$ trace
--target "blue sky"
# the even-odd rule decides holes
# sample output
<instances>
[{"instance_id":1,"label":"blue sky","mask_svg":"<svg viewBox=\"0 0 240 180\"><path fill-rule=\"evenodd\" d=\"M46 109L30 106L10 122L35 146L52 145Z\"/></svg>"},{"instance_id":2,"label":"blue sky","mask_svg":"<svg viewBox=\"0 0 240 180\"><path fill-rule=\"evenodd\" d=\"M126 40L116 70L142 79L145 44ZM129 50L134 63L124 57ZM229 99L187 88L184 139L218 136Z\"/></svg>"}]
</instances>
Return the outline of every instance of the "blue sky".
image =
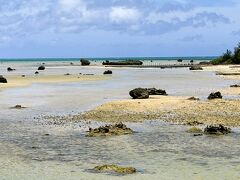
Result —
<instances>
[{"instance_id":1,"label":"blue sky","mask_svg":"<svg viewBox=\"0 0 240 180\"><path fill-rule=\"evenodd\" d=\"M4 0L0 0L0 58L49 57L103 57L136 56L187 56L210 55L219 55L228 48L233 48L240 40L240 20L239 16L240 6L240 0L128 0L14 0L8 1Z\"/></svg>"}]
</instances>

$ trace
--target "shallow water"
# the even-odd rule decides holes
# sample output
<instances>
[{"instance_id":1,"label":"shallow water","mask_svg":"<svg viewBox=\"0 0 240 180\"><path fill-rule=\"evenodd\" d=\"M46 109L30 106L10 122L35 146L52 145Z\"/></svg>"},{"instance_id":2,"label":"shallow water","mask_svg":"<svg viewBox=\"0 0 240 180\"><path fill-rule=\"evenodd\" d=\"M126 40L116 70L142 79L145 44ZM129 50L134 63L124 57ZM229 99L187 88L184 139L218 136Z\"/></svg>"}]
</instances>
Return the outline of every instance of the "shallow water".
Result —
<instances>
[{"instance_id":1,"label":"shallow water","mask_svg":"<svg viewBox=\"0 0 240 180\"><path fill-rule=\"evenodd\" d=\"M90 109L99 104L112 100L128 98L128 90L137 87L155 87L165 89L170 95L197 96L203 99L212 91L226 87L235 82L231 80L224 80L210 72L192 72L185 69L131 69L127 68L121 69L113 68L114 75L107 80L92 82L64 83L52 84L34 84L28 87L9 89L0 92L1 103L0 108L1 117L0 122L0 169L1 179L120 179L120 176L105 174L95 174L87 171L95 166L103 164L114 164L132 166L138 169L138 174L123 176L127 179L239 179L240 161L240 130L235 128L233 134L219 137L209 136L194 137L190 134L185 133L186 127L172 125L154 121L136 124L130 122L128 126L134 129L137 133L125 136L101 138L88 138L84 136L86 130L90 127L96 127L102 123L93 122L89 124L85 122L69 123L58 125L49 125L43 121L33 118L47 115L68 114L80 112ZM61 67L52 67L43 72L47 74L89 72L101 75L105 68ZM8 109L17 104L21 104L30 108L20 110ZM13 72L21 74L26 70ZM224 98L233 98L227 96Z\"/></svg>"}]
</instances>

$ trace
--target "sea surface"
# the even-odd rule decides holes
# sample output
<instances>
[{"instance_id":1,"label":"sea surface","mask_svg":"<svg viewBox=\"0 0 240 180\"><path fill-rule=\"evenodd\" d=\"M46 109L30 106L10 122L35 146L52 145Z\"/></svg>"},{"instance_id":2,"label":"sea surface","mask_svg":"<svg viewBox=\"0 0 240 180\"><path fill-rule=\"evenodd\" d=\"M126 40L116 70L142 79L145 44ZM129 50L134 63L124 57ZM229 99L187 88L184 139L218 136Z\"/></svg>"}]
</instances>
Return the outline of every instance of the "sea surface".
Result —
<instances>
[{"instance_id":1,"label":"sea surface","mask_svg":"<svg viewBox=\"0 0 240 180\"><path fill-rule=\"evenodd\" d=\"M185 132L188 127L175 125L153 120L141 123L128 123L126 124L138 133L131 135L102 138L94 138L84 137L89 127L97 127L104 124L100 122L64 122L56 124L42 117L50 115L64 115L75 114L89 110L105 102L129 98L128 91L137 87L154 87L164 89L172 96L197 96L204 100L210 92L226 87L237 82L233 80L224 80L213 72L191 72L188 68L174 69L161 69L151 68L147 69L121 68L113 68L113 74L106 80L87 82L41 84L35 83L30 86L1 90L0 95L1 102L0 107L0 179L14 180L23 179L47 179L51 180L58 179L94 179L161 179L165 180L178 179L197 179L211 180L228 179L240 179L240 128L233 128L233 133L225 136L207 136L195 137ZM43 74L90 73L100 75L108 68L102 67L94 67L68 66L54 61L53 63L46 63L47 68ZM111 174L96 174L90 170L96 166L103 164L115 164L125 166L131 166L137 168L137 174L122 176ZM14 75L32 74L41 62L24 63L4 62L0 68L2 74L7 75L6 67L13 65L17 70ZM22 110L16 110L8 108L18 104L29 107ZM227 96L223 98L233 99L237 97Z\"/></svg>"}]
</instances>

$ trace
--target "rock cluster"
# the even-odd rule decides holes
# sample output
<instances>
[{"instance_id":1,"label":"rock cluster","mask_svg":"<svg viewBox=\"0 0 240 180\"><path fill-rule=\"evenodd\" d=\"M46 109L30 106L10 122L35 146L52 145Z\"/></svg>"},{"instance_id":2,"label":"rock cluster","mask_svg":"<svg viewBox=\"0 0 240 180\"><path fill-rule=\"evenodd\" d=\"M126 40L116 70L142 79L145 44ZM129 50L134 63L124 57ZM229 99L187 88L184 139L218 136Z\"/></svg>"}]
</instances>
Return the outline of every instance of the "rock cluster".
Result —
<instances>
[{"instance_id":1,"label":"rock cluster","mask_svg":"<svg viewBox=\"0 0 240 180\"><path fill-rule=\"evenodd\" d=\"M149 95L168 95L165 90L153 88L138 88L131 90L129 93L130 96L134 99L148 99L149 97Z\"/></svg>"},{"instance_id":2,"label":"rock cluster","mask_svg":"<svg viewBox=\"0 0 240 180\"><path fill-rule=\"evenodd\" d=\"M214 125L208 126L204 129L204 133L206 134L219 135L223 135L231 133L231 129L227 127L224 127L224 126L220 124L221 125Z\"/></svg>"},{"instance_id":3,"label":"rock cluster","mask_svg":"<svg viewBox=\"0 0 240 180\"><path fill-rule=\"evenodd\" d=\"M239 85L237 84L229 86L232 87L237 87L235 88L240 87L240 83Z\"/></svg>"},{"instance_id":4,"label":"rock cluster","mask_svg":"<svg viewBox=\"0 0 240 180\"><path fill-rule=\"evenodd\" d=\"M17 69L14 69L10 67L9 68L8 66L7 71L13 71Z\"/></svg>"},{"instance_id":5,"label":"rock cluster","mask_svg":"<svg viewBox=\"0 0 240 180\"><path fill-rule=\"evenodd\" d=\"M1 75L0 76L0 83L7 83L7 79L5 78Z\"/></svg>"},{"instance_id":6,"label":"rock cluster","mask_svg":"<svg viewBox=\"0 0 240 180\"><path fill-rule=\"evenodd\" d=\"M222 97L221 92L213 92L215 93L211 93L208 97L209 100L216 99L222 99Z\"/></svg>"},{"instance_id":7,"label":"rock cluster","mask_svg":"<svg viewBox=\"0 0 240 180\"><path fill-rule=\"evenodd\" d=\"M132 167L122 167L115 165L103 165L101 166L96 166L94 169L94 171L101 172L113 173L124 174L131 174L136 173L136 169Z\"/></svg>"},{"instance_id":8,"label":"rock cluster","mask_svg":"<svg viewBox=\"0 0 240 180\"><path fill-rule=\"evenodd\" d=\"M85 136L89 137L93 137L106 136L123 135L128 134L132 134L133 132L133 130L129 128L124 124L123 123L119 123L114 125L109 125L98 127L100 128L92 129L90 127L88 134Z\"/></svg>"}]
</instances>

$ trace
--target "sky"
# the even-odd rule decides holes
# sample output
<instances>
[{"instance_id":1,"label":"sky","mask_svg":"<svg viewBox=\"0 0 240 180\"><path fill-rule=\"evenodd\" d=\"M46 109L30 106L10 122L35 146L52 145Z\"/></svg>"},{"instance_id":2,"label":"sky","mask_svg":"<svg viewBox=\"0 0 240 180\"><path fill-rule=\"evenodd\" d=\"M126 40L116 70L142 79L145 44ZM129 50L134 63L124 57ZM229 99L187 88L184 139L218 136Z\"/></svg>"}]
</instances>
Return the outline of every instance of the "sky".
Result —
<instances>
[{"instance_id":1,"label":"sky","mask_svg":"<svg viewBox=\"0 0 240 180\"><path fill-rule=\"evenodd\" d=\"M16 58L69 57L137 57L143 56L147 57L180 56L211 56L220 55L227 49L232 49L240 40L240 0L0 0L0 58Z\"/></svg>"}]
</instances>

